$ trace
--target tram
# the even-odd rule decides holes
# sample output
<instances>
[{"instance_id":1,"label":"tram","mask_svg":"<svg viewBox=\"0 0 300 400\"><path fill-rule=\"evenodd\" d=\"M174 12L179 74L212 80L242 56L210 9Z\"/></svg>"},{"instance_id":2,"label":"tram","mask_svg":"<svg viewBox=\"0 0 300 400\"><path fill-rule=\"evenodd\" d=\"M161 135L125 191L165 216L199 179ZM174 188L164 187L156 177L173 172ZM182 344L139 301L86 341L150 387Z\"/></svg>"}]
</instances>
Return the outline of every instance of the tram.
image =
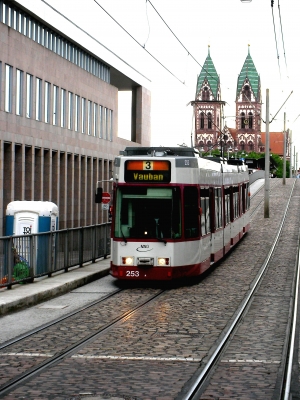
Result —
<instances>
[{"instance_id":1,"label":"tram","mask_svg":"<svg viewBox=\"0 0 300 400\"><path fill-rule=\"evenodd\" d=\"M110 270L111 275L121 280L169 280L200 275L223 257L235 245L239 242L249 229L250 225L249 211L250 205L249 180L248 167L241 161L236 165L231 165L222 159L217 162L199 156L195 149L187 147L127 147L114 161L113 183L114 182L111 238L112 244L112 256ZM97 188L96 202L101 202L101 188Z\"/></svg>"}]
</instances>

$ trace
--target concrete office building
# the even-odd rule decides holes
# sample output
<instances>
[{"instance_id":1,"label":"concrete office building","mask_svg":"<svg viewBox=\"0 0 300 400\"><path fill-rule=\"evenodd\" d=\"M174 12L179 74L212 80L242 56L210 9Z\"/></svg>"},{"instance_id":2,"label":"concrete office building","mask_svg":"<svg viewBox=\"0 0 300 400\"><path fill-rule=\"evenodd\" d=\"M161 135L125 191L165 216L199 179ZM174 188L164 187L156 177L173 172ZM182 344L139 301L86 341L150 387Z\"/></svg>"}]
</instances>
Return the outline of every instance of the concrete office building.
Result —
<instances>
[{"instance_id":1,"label":"concrete office building","mask_svg":"<svg viewBox=\"0 0 300 400\"><path fill-rule=\"evenodd\" d=\"M0 224L0 235L5 233L5 215L7 204L15 200L35 200L52 201L59 206L59 229L95 224L107 221L107 211L103 211L101 205L93 203L97 181L110 179L114 156L127 146L150 145L150 106L151 100L148 80L109 51L92 37L88 37L88 47L80 46L80 38L83 34L78 28L46 3L29 0L11 1L0 1ZM131 141L118 138L118 90L132 90L132 124Z\"/></svg>"}]
</instances>

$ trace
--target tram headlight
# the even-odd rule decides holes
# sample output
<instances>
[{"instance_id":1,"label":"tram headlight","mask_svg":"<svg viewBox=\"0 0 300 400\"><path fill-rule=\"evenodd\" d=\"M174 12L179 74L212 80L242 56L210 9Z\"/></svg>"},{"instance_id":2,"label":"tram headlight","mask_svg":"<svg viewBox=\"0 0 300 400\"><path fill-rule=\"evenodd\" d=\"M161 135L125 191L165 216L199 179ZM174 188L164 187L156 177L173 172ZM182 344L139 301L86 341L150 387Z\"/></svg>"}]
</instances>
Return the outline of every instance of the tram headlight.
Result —
<instances>
[{"instance_id":1,"label":"tram headlight","mask_svg":"<svg viewBox=\"0 0 300 400\"><path fill-rule=\"evenodd\" d=\"M169 258L158 258L157 260L158 266L167 266L171 263L169 263Z\"/></svg>"},{"instance_id":2,"label":"tram headlight","mask_svg":"<svg viewBox=\"0 0 300 400\"><path fill-rule=\"evenodd\" d=\"M134 263L134 258L133 256L129 256L127 257L122 257L122 265L133 265Z\"/></svg>"}]
</instances>

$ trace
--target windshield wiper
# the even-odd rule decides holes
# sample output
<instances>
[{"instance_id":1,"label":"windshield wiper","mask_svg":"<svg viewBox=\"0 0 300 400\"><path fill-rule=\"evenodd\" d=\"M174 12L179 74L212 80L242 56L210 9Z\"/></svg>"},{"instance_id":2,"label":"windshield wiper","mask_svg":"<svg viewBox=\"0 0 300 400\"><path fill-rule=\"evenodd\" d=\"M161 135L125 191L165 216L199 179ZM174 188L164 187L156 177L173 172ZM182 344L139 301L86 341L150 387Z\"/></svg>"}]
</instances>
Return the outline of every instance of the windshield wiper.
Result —
<instances>
[{"instance_id":1,"label":"windshield wiper","mask_svg":"<svg viewBox=\"0 0 300 400\"><path fill-rule=\"evenodd\" d=\"M159 218L154 218L156 225L156 238L157 240L163 242L166 246L167 242L167 240L166 242L163 238L159 237L158 231L159 233L159 222L158 224Z\"/></svg>"}]
</instances>

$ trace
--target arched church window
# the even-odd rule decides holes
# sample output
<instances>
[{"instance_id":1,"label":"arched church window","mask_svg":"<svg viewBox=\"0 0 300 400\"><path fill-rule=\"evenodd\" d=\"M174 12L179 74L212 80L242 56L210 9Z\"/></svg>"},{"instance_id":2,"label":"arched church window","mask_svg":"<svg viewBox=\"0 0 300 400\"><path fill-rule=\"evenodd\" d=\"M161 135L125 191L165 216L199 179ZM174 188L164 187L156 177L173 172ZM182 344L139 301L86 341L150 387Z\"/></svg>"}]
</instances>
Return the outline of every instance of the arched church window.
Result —
<instances>
[{"instance_id":1,"label":"arched church window","mask_svg":"<svg viewBox=\"0 0 300 400\"><path fill-rule=\"evenodd\" d=\"M253 114L251 112L248 114L248 118L249 124L248 122L249 128L250 129L254 128L253 127Z\"/></svg>"},{"instance_id":2,"label":"arched church window","mask_svg":"<svg viewBox=\"0 0 300 400\"><path fill-rule=\"evenodd\" d=\"M245 149L245 145L244 141L241 141L240 143L240 147L241 151L244 151Z\"/></svg>"},{"instance_id":3,"label":"arched church window","mask_svg":"<svg viewBox=\"0 0 300 400\"><path fill-rule=\"evenodd\" d=\"M251 99L251 93L249 85L245 85L243 91L243 101L250 101Z\"/></svg>"},{"instance_id":4,"label":"arched church window","mask_svg":"<svg viewBox=\"0 0 300 400\"><path fill-rule=\"evenodd\" d=\"M209 100L209 91L207 86L206 85L203 89L202 94L202 100L206 101Z\"/></svg>"},{"instance_id":5,"label":"arched church window","mask_svg":"<svg viewBox=\"0 0 300 400\"><path fill-rule=\"evenodd\" d=\"M249 151L253 151L254 149L254 147L253 142L249 142L248 145L248 147Z\"/></svg>"},{"instance_id":6,"label":"arched church window","mask_svg":"<svg viewBox=\"0 0 300 400\"><path fill-rule=\"evenodd\" d=\"M200 117L200 129L204 129L204 114L205 113L201 112Z\"/></svg>"},{"instance_id":7,"label":"arched church window","mask_svg":"<svg viewBox=\"0 0 300 400\"><path fill-rule=\"evenodd\" d=\"M208 119L208 129L212 129L212 115L209 111L207 115Z\"/></svg>"},{"instance_id":8,"label":"arched church window","mask_svg":"<svg viewBox=\"0 0 300 400\"><path fill-rule=\"evenodd\" d=\"M241 118L241 128L244 129L245 129L245 113L243 112L240 114Z\"/></svg>"}]
</instances>

